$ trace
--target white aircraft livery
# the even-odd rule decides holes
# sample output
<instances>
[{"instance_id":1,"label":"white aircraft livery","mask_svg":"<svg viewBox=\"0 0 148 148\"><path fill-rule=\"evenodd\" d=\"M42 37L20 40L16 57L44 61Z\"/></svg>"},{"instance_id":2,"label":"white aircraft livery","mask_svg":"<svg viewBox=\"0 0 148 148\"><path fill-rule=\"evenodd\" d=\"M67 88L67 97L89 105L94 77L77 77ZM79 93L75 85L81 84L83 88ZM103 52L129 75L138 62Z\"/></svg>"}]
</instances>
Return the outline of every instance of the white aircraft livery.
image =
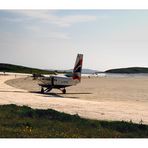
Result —
<instances>
[{"instance_id":1,"label":"white aircraft livery","mask_svg":"<svg viewBox=\"0 0 148 148\"><path fill-rule=\"evenodd\" d=\"M50 91L54 88L56 89L60 89L63 93L64 94L66 93L66 89L64 88L75 85L81 82L81 76L82 68L83 58L83 54L78 54L76 60L72 75L71 77L65 76L61 77L63 76L56 76L44 77L40 79L40 83L39 84L41 87L41 93L49 92Z\"/></svg>"}]
</instances>

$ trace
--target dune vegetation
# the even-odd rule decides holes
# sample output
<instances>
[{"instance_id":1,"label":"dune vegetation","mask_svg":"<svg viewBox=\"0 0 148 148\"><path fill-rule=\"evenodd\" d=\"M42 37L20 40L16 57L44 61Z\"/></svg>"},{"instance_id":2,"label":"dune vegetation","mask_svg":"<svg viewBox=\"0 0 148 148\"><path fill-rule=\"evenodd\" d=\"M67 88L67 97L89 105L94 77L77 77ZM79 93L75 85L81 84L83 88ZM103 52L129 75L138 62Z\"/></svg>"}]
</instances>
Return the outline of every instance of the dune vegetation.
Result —
<instances>
[{"instance_id":1,"label":"dune vegetation","mask_svg":"<svg viewBox=\"0 0 148 148\"><path fill-rule=\"evenodd\" d=\"M118 73L125 74L123 73L128 74L135 74L144 73L148 73L148 68L142 67L128 67L130 68L125 68L111 69L104 72L109 73Z\"/></svg>"},{"instance_id":2,"label":"dune vegetation","mask_svg":"<svg viewBox=\"0 0 148 148\"><path fill-rule=\"evenodd\" d=\"M142 122L138 124L131 123L133 122L132 121L128 122L120 121L101 121L86 119L82 118L77 115L71 115L63 113L58 112L54 110L48 109L49 110L33 109L26 106L22 106L22 107L14 105L1 105L0 108L0 137L3 138L144 138L148 137L148 125L143 125Z\"/></svg>"},{"instance_id":3,"label":"dune vegetation","mask_svg":"<svg viewBox=\"0 0 148 148\"><path fill-rule=\"evenodd\" d=\"M22 73L35 74L33 73L40 74L54 74L54 71L51 71L39 69L27 67L16 65L10 64L0 63L0 72L9 72L18 73Z\"/></svg>"}]
</instances>

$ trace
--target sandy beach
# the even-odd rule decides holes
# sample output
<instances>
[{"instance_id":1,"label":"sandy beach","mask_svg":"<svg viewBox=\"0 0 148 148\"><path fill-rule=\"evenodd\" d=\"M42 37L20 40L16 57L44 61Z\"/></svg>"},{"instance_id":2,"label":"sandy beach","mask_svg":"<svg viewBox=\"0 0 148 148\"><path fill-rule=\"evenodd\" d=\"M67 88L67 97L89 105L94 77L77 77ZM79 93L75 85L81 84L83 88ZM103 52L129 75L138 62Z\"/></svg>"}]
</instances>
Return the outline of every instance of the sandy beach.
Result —
<instances>
[{"instance_id":1,"label":"sandy beach","mask_svg":"<svg viewBox=\"0 0 148 148\"><path fill-rule=\"evenodd\" d=\"M53 90L48 94L39 94L40 88L38 85L38 82L29 77L25 76L16 76L12 75L4 76L0 75L0 104L8 104L27 105L33 108L41 108L45 109L49 108L53 109L71 114L77 114L83 117L87 118L105 120L123 120L128 121L132 120L134 122L138 123L142 120L143 123L148 124L148 108L147 110L148 102L148 77L100 77L82 78L82 82L76 86L74 86L67 88L67 94L63 94L58 90Z\"/></svg>"}]
</instances>

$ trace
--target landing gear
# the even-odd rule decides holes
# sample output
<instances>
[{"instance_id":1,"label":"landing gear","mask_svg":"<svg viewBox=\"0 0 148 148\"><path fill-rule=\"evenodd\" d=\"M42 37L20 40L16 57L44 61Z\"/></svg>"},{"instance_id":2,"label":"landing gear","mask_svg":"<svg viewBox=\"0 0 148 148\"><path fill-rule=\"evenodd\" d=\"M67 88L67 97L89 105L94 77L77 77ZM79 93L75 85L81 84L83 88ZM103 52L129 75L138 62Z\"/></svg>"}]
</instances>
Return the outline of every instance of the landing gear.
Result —
<instances>
[{"instance_id":1,"label":"landing gear","mask_svg":"<svg viewBox=\"0 0 148 148\"><path fill-rule=\"evenodd\" d=\"M65 88L62 90L63 94L66 94L66 89Z\"/></svg>"},{"instance_id":2,"label":"landing gear","mask_svg":"<svg viewBox=\"0 0 148 148\"><path fill-rule=\"evenodd\" d=\"M51 91L52 89L52 85L51 87L47 87L45 90L44 87L41 87L41 93L43 94Z\"/></svg>"},{"instance_id":3,"label":"landing gear","mask_svg":"<svg viewBox=\"0 0 148 148\"><path fill-rule=\"evenodd\" d=\"M44 88L42 86L41 91L41 93L44 94Z\"/></svg>"},{"instance_id":4,"label":"landing gear","mask_svg":"<svg viewBox=\"0 0 148 148\"><path fill-rule=\"evenodd\" d=\"M46 86L41 86L41 92L42 94L50 92L53 88L53 86L45 87ZM66 89L64 88L57 88L62 91L63 94L66 94Z\"/></svg>"}]
</instances>

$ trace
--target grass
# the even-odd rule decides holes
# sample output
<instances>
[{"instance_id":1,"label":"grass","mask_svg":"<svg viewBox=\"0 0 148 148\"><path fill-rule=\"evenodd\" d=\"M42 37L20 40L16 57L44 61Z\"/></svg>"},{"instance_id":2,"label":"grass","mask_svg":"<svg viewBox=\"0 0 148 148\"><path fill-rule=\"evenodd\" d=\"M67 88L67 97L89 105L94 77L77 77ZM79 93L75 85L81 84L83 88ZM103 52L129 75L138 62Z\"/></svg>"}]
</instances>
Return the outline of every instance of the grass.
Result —
<instances>
[{"instance_id":1,"label":"grass","mask_svg":"<svg viewBox=\"0 0 148 148\"><path fill-rule=\"evenodd\" d=\"M0 137L3 138L144 138L148 137L148 127L147 125L130 123L122 121L116 121L112 122L106 121L101 121L85 119L81 118L77 115L71 115L63 113L60 113L54 110L49 109L47 110L32 109L28 107L24 106L20 107L21 106L11 105L3 105L1 106L0 107Z\"/></svg>"}]
</instances>

